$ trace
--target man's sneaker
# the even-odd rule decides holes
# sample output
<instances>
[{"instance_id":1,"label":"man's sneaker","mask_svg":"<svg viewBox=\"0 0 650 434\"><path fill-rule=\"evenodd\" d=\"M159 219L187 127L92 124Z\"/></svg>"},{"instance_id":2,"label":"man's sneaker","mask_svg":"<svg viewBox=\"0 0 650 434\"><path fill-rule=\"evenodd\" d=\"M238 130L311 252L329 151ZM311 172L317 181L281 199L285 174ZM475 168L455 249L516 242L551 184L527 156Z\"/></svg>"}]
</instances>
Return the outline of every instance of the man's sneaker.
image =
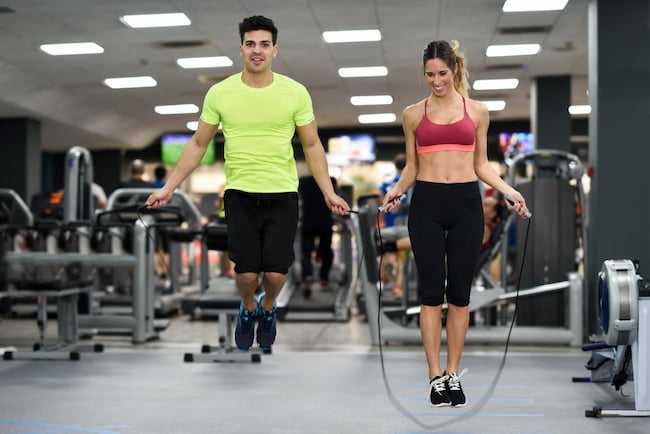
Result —
<instances>
[{"instance_id":1,"label":"man's sneaker","mask_svg":"<svg viewBox=\"0 0 650 434\"><path fill-rule=\"evenodd\" d=\"M466 405L466 398L463 391L461 386L460 379L468 370L466 367L459 375L453 372L449 372L447 376L447 392L451 400L451 407L462 407Z\"/></svg>"},{"instance_id":2,"label":"man's sneaker","mask_svg":"<svg viewBox=\"0 0 650 434\"><path fill-rule=\"evenodd\" d=\"M451 405L451 400L447 392L446 382L448 377L446 376L437 376L430 381L429 388L429 402L432 407L443 407Z\"/></svg>"},{"instance_id":3,"label":"man's sneaker","mask_svg":"<svg viewBox=\"0 0 650 434\"><path fill-rule=\"evenodd\" d=\"M240 308L235 331L235 338L236 346L242 351L248 350L252 346L254 339L254 327L257 316L257 311L259 308L254 311L249 311L243 308L243 305L240 304Z\"/></svg>"},{"instance_id":4,"label":"man's sneaker","mask_svg":"<svg viewBox=\"0 0 650 434\"><path fill-rule=\"evenodd\" d=\"M257 330L257 342L262 350L269 350L275 341L276 333L276 323L277 305L272 308L271 311L267 311L262 308L262 300L264 299L264 295L262 295L259 300L257 314L258 325Z\"/></svg>"}]
</instances>

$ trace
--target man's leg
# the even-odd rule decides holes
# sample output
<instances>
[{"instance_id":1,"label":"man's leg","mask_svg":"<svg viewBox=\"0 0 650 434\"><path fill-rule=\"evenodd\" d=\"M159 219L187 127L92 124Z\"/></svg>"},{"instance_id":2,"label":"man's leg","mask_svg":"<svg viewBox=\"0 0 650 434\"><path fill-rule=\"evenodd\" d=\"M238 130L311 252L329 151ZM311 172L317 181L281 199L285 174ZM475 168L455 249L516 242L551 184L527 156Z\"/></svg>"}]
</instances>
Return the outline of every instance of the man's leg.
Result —
<instances>
[{"instance_id":1,"label":"man's leg","mask_svg":"<svg viewBox=\"0 0 650 434\"><path fill-rule=\"evenodd\" d=\"M258 274L256 273L246 272L248 273L236 273L236 284L240 292L242 299L242 305L244 309L253 312L257 310L257 304L255 300L255 292L259 283Z\"/></svg>"},{"instance_id":2,"label":"man's leg","mask_svg":"<svg viewBox=\"0 0 650 434\"><path fill-rule=\"evenodd\" d=\"M258 306L254 296L258 283L258 273L245 272L247 273L237 273L235 279L242 299L239 311L235 333L235 341L238 348L243 351L247 350L252 346L254 339L254 328L258 313Z\"/></svg>"},{"instance_id":3,"label":"man's leg","mask_svg":"<svg viewBox=\"0 0 650 434\"><path fill-rule=\"evenodd\" d=\"M263 286L265 295L260 304L261 308L266 311L270 311L274 308L277 297L282 289L287 280L288 275L274 272L265 272L263 276Z\"/></svg>"}]
</instances>

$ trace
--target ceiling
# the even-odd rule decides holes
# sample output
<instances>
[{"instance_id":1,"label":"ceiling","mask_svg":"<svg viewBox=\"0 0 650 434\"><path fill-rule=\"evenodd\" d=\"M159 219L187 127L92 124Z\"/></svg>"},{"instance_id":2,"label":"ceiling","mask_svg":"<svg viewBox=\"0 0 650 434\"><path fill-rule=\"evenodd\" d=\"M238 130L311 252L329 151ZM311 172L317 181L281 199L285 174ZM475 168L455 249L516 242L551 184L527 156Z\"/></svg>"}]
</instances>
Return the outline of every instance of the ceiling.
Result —
<instances>
[{"instance_id":1,"label":"ceiling","mask_svg":"<svg viewBox=\"0 0 650 434\"><path fill-rule=\"evenodd\" d=\"M246 16L261 14L272 18L279 29L278 52L272 68L303 83L311 93L320 128L358 127L358 114L392 112L397 114L397 126L402 108L427 96L429 91L420 73L421 51L431 39L458 39L467 57L470 80L492 78L519 78L518 89L505 91L470 91L470 96L479 100L504 99L507 105L504 111L491 113L491 119L528 119L530 110L530 86L536 76L568 75L572 77L571 104L587 104L587 0L571 0L562 12L502 13L503 0L95 0L44 1L40 0L0 0L0 113L0 118L31 117L42 121L42 149L56 151L78 145L93 149L139 149L154 143L162 133L187 131L186 122L197 120L198 115L159 115L152 110L156 105L192 103L200 107L206 90L218 79L240 71L238 23ZM190 27L130 29L118 20L124 14L183 12L193 21ZM347 44L324 44L322 31L378 28L382 33L382 41ZM38 49L42 43L95 42L105 48L104 54L76 56L51 56ZM535 56L487 58L484 51L489 44L540 43L543 49ZM175 63L178 57L229 56L234 62L233 67L206 69L182 69ZM112 90L103 84L104 78L149 75L159 83L153 88ZM339 78L338 67L387 65L389 74L380 78ZM394 100L390 106L351 106L351 95L391 94ZM203 41L199 47L163 48L161 43Z\"/></svg>"}]
</instances>

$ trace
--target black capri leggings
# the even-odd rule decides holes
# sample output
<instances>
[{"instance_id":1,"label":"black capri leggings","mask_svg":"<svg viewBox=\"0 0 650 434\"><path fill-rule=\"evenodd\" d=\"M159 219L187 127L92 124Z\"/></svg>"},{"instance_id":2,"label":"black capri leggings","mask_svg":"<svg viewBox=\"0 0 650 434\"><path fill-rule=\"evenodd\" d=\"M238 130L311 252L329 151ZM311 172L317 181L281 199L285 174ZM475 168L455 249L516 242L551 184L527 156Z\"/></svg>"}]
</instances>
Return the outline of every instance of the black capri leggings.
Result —
<instances>
[{"instance_id":1,"label":"black capri leggings","mask_svg":"<svg viewBox=\"0 0 650 434\"><path fill-rule=\"evenodd\" d=\"M469 302L471 287L479 256L484 227L482 203L478 182L458 183L451 184L416 181L410 205L408 227L418 275L418 285L421 305L436 306L443 304L445 295L448 303L458 306L467 306ZM445 291L445 279L448 285Z\"/></svg>"}]
</instances>

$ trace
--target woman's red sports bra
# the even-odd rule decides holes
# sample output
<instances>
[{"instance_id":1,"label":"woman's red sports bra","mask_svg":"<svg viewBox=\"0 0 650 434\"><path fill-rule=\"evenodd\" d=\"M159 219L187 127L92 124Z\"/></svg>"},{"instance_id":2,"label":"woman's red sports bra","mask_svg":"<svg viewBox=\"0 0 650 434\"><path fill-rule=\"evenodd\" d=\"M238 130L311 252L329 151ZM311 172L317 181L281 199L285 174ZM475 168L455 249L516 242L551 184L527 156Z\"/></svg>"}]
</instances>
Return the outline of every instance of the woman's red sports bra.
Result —
<instances>
[{"instance_id":1,"label":"woman's red sports bra","mask_svg":"<svg viewBox=\"0 0 650 434\"><path fill-rule=\"evenodd\" d=\"M422 120L415 129L416 145L417 153L424 153L440 151L466 151L471 152L475 150L476 127L469 115L466 109L466 102L463 96L464 116L460 121L449 124L440 124L434 123L428 119L426 112L427 106L427 99L424 104L424 114Z\"/></svg>"}]
</instances>

